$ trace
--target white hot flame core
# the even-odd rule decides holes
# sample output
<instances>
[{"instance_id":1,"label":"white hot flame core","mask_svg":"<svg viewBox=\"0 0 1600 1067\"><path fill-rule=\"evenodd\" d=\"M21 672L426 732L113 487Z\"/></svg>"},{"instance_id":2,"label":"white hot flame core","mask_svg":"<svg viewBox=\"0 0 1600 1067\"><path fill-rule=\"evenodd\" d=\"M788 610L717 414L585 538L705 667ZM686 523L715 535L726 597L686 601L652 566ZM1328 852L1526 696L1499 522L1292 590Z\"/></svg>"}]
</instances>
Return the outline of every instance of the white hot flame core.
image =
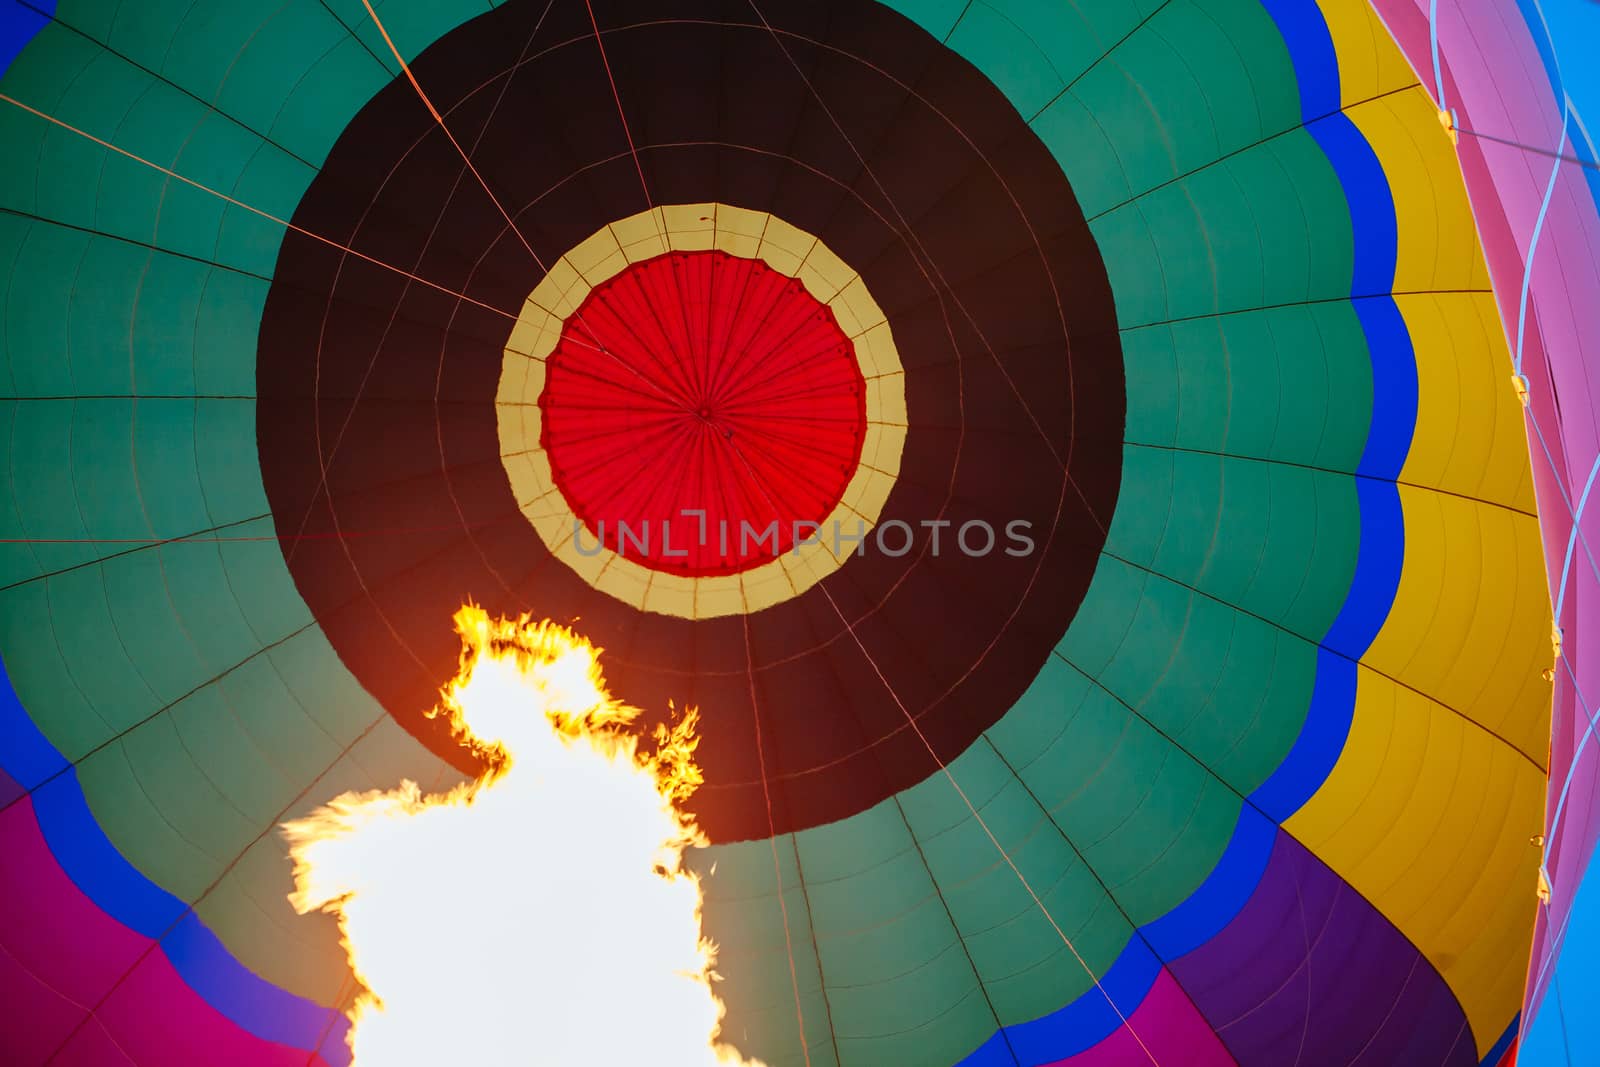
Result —
<instances>
[{"instance_id":1,"label":"white hot flame core","mask_svg":"<svg viewBox=\"0 0 1600 1067\"><path fill-rule=\"evenodd\" d=\"M440 713L449 715L463 741L488 758L493 771L447 793L429 796L408 780L397 790L344 794L306 818L286 825L297 885L290 902L302 913L322 908L337 917L352 970L364 989L352 1009L354 1067L649 1064L671 1067L748 1063L717 1038L723 1007L712 986L715 948L701 937L699 881L681 866L682 852L699 834L679 805L698 783L692 711L670 732L658 730L651 752L626 728L638 713L608 697L593 647L554 624L492 619L470 606L455 617L464 645L460 674L444 689Z\"/></svg>"}]
</instances>

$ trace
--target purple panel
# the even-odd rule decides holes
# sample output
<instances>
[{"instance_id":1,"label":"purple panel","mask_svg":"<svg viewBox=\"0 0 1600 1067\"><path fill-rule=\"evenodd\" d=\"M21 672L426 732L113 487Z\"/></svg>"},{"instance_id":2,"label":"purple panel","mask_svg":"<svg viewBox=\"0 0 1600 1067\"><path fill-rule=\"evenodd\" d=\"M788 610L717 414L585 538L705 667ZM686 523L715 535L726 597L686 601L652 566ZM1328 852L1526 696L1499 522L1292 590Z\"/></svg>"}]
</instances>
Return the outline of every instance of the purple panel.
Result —
<instances>
[{"instance_id":1,"label":"purple panel","mask_svg":"<svg viewBox=\"0 0 1600 1067\"><path fill-rule=\"evenodd\" d=\"M1171 971L1242 1067L1336 1064L1388 1067L1395 1064L1475 1065L1475 1045L1460 1005L1430 962L1364 898L1292 838L1280 830L1264 877L1242 912L1211 941L1171 965Z\"/></svg>"}]
</instances>

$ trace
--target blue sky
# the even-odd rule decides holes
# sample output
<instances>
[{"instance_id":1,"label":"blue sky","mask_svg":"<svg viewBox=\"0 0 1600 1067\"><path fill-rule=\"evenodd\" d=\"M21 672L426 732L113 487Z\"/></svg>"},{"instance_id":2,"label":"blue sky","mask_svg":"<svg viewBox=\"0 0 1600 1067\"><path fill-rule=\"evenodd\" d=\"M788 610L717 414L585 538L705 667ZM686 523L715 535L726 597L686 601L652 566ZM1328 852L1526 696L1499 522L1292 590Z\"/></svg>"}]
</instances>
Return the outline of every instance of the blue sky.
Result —
<instances>
[{"instance_id":1,"label":"blue sky","mask_svg":"<svg viewBox=\"0 0 1600 1067\"><path fill-rule=\"evenodd\" d=\"M1592 137L1600 141L1600 0L1539 0L1553 41L1565 86Z\"/></svg>"},{"instance_id":2,"label":"blue sky","mask_svg":"<svg viewBox=\"0 0 1600 1067\"><path fill-rule=\"evenodd\" d=\"M1575 1067L1600 1063L1600 1035L1596 1026L1594 1003L1600 983L1600 892L1600 863L1592 864L1581 889L1558 977L1562 1004L1554 1011L1542 1012L1534 1032L1524 1036L1520 1067ZM1600 0L1538 0L1551 36L1565 88L1592 139L1600 142ZM1584 148L1578 153L1593 158Z\"/></svg>"}]
</instances>

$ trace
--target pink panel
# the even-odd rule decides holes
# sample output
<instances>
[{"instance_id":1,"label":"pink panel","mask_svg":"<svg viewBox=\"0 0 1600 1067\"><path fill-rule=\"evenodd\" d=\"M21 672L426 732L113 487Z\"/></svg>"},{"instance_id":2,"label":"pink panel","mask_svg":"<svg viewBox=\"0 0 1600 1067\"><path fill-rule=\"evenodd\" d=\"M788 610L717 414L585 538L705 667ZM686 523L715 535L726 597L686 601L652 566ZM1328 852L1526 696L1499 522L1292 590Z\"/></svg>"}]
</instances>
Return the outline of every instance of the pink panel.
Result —
<instances>
[{"instance_id":1,"label":"pink panel","mask_svg":"<svg viewBox=\"0 0 1600 1067\"><path fill-rule=\"evenodd\" d=\"M97 1020L91 1018L88 1023L74 1035L72 1040L51 1063L49 1067L139 1067L111 1038Z\"/></svg>"},{"instance_id":2,"label":"pink panel","mask_svg":"<svg viewBox=\"0 0 1600 1067\"><path fill-rule=\"evenodd\" d=\"M1564 788L1571 779L1559 825L1549 834L1550 908L1540 909L1526 1009L1539 1001L1542 963L1556 947L1550 931L1560 931L1600 831L1600 736L1582 740L1590 724L1567 669L1592 701L1600 691L1600 656L1586 652L1589 634L1600 635L1600 584L1585 544L1577 544L1564 590L1562 571L1573 526L1572 514L1600 451L1600 377L1591 368L1600 367L1600 215L1582 168L1561 164L1541 226L1540 215L1555 162L1546 156L1463 133L1459 154L1510 342L1515 350L1521 313L1523 365L1532 398L1529 437L1553 604L1560 602L1566 664L1558 668L1554 696L1547 819L1553 817ZM1440 4L1437 30L1446 102L1464 129L1552 150L1560 142L1562 113L1537 47L1517 5L1496 0L1454 0ZM1434 84L1426 0L1372 0L1430 91ZM1600 557L1600 499L1593 499L1579 521L1585 542ZM1524 275L1530 280L1526 312L1521 312Z\"/></svg>"},{"instance_id":3,"label":"pink panel","mask_svg":"<svg viewBox=\"0 0 1600 1067\"><path fill-rule=\"evenodd\" d=\"M0 944L24 968L69 999L85 1005L94 1005L150 944L149 940L110 918L78 890L50 853L34 815L31 798L24 798L0 813L0 851L7 859L0 872Z\"/></svg>"},{"instance_id":4,"label":"pink panel","mask_svg":"<svg viewBox=\"0 0 1600 1067\"><path fill-rule=\"evenodd\" d=\"M192 1067L199 1064L225 1064L231 1067L322 1067L322 1060L310 1057L306 1052L260 1040L235 1025L191 991L161 952L154 952L145 958L102 1005L96 1014L115 1042L142 1067Z\"/></svg>"},{"instance_id":5,"label":"pink panel","mask_svg":"<svg viewBox=\"0 0 1600 1067\"><path fill-rule=\"evenodd\" d=\"M1164 967L1143 1002L1128 1020L1133 1033L1124 1026L1096 1046L1076 1055L1054 1062L1046 1067L1122 1067L1126 1065L1148 1063L1151 1057L1161 1064L1183 1064L1187 1067L1234 1067L1235 1061L1169 972Z\"/></svg>"},{"instance_id":6,"label":"pink panel","mask_svg":"<svg viewBox=\"0 0 1600 1067\"><path fill-rule=\"evenodd\" d=\"M21 1067L42 1064L70 1033L84 1014L83 1010L33 975L8 952L0 951L0 1001L9 1017L29 1020L28 1026L8 1026L0 1030L0 1063Z\"/></svg>"}]
</instances>

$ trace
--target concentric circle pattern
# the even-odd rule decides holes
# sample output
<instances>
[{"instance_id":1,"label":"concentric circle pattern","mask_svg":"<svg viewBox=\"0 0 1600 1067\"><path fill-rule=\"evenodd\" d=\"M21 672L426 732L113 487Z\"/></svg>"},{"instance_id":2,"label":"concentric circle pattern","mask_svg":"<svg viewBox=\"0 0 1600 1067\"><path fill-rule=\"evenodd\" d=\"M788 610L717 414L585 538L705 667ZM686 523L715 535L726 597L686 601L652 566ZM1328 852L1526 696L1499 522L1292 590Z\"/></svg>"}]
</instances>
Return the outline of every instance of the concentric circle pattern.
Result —
<instances>
[{"instance_id":1,"label":"concentric circle pattern","mask_svg":"<svg viewBox=\"0 0 1600 1067\"><path fill-rule=\"evenodd\" d=\"M650 716L684 704L705 708L700 757L707 779L695 812L713 840L755 839L856 815L927 776L932 749L953 759L1021 696L1076 612L1096 567L1121 484L1124 393L1114 310L1099 252L1060 167L996 87L912 24L884 8L792 9L783 35L710 3L625 10L609 50L620 96L639 111L571 125L483 122L489 114L540 114L551 99L611 99L611 84L580 12L553 8L527 59L517 59L539 12L511 7L447 33L414 66L444 113L482 115L471 134L474 163L497 196L464 197L447 160L460 157L403 78L384 89L352 120L298 206L263 309L256 362L262 478L296 585L344 665L406 728L466 773L478 769L428 708L459 655L450 612L466 596L490 609L576 622L608 655L608 677ZM553 496L572 502L538 467L550 437L520 412L522 444L507 441L507 400L549 397L544 330L580 310L586 293L636 257L611 254L589 277L596 233L632 247L642 231L668 243L679 224L655 222L656 206L724 204L733 212L686 212L702 234L750 234L793 249L848 302L859 291L884 315L903 374L868 386L867 422L890 422L903 394L906 430L897 467L868 461L891 479L875 522L922 532L916 546L823 542L715 584L580 553ZM339 234L464 296L459 300L300 233ZM997 549L977 556L950 542L970 522L996 531ZM852 134L797 138L794 126L836 122ZM1019 555L997 547L1010 527L1033 543ZM816 65L807 89L785 56ZM566 305L539 292L552 277ZM842 505L869 513L847 489Z\"/></svg>"},{"instance_id":2,"label":"concentric circle pattern","mask_svg":"<svg viewBox=\"0 0 1600 1067\"><path fill-rule=\"evenodd\" d=\"M1560 897L1592 842L1577 672L1556 673L1559 744L1549 734L1552 604L1571 660L1584 603L1559 574L1592 448L1551 431L1531 463L1511 367L1540 419L1583 409L1584 302L1524 266L1526 220L1600 216L1573 186L1511 166L1438 120L1457 63L1525 80L1539 56L1523 22L1434 42L1417 4L1353 0L591 1L0 3L0 349L9 458L0 517L1 782L0 1062L343 1066L352 981L331 922L293 914L280 825L348 789L445 786L480 769L428 712L460 652L450 618L463 601L572 624L602 648L607 679L651 723L688 704L701 709L700 871L732 1044L776 1067L1497 1064L1514 1036L1529 959L1541 863ZM1539 951L1560 943L1564 911L1542 908ZM773 543L740 544L740 527L777 523ZM1547 788L1560 837L1539 849ZM1463 95L1462 116L1500 105Z\"/></svg>"},{"instance_id":3,"label":"concentric circle pattern","mask_svg":"<svg viewBox=\"0 0 1600 1067\"><path fill-rule=\"evenodd\" d=\"M542 440L558 488L597 543L624 557L631 549L648 568L689 576L737 573L792 550L806 522L814 530L834 512L857 468L865 432L865 387L851 344L827 307L813 299L800 281L780 275L760 261L708 251L671 253L631 266L594 290L564 326L561 340L547 361L540 405ZM771 538L756 544L750 534L770 530Z\"/></svg>"},{"instance_id":4,"label":"concentric circle pattern","mask_svg":"<svg viewBox=\"0 0 1600 1067\"><path fill-rule=\"evenodd\" d=\"M715 202L654 207L604 225L554 263L524 303L506 346L496 402L502 464L519 508L550 554L595 588L640 610L691 619L750 614L801 595L852 557L878 521L900 474L906 438L905 376L891 325L863 278L819 238L771 214ZM827 319L837 331L819 353L783 348L759 355L766 397L782 400L776 449L798 466L772 465L770 449L750 452L721 437L721 476L745 488L736 515L703 486L685 485L681 456L663 457L666 478L643 483L655 489L672 488L657 504L656 522L616 509L579 516L552 469L545 415L549 366L563 338L577 337L576 355L653 403L695 412L693 427L704 426L698 408L669 398L677 389L657 358L632 349L637 365L590 342L585 306L596 291L627 271L670 254L715 251L766 269L740 277L784 277L786 307L807 308L817 339L828 337ZM764 304L746 304L744 287L722 286L727 312L748 322L755 333L781 332ZM603 438L621 458L622 477L633 481L640 456L619 438ZM798 515L773 497L776 484L790 497L811 498L815 514ZM691 548L720 564L694 576L680 573ZM657 548L676 545L665 569L649 566L651 529ZM814 405L831 396L851 406L819 421ZM593 434L587 406L577 432ZM594 543L584 548L577 533L587 527ZM752 361L752 352L731 353L739 362ZM841 493L834 492L841 473L849 478ZM765 482L751 460L766 468Z\"/></svg>"}]
</instances>

